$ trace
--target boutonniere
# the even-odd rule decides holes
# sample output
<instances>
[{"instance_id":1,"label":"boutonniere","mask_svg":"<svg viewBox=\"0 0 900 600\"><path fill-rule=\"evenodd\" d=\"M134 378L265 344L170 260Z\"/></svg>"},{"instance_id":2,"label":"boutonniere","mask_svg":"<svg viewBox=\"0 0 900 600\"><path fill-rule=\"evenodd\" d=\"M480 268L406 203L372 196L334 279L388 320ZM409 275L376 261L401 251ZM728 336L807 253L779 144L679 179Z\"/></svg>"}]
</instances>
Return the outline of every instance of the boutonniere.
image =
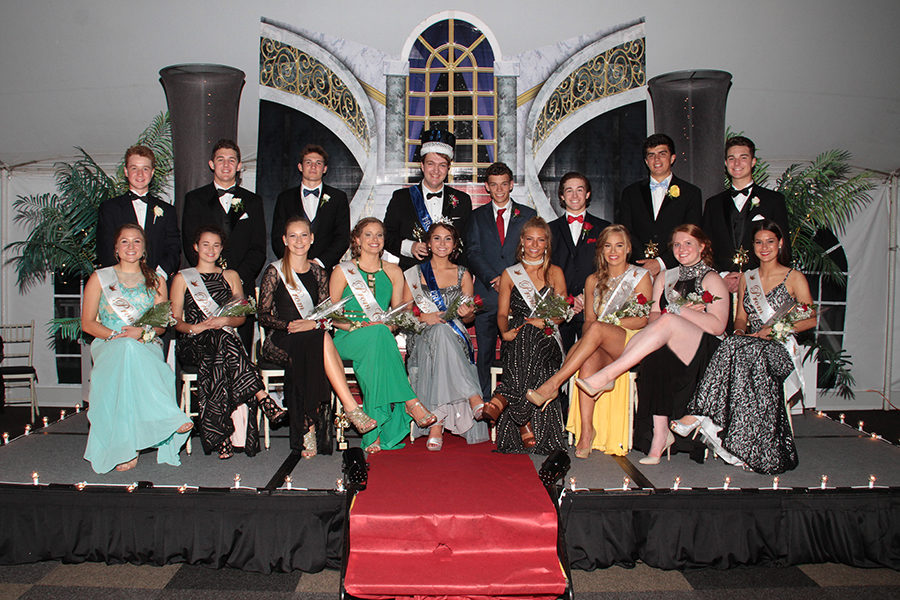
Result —
<instances>
[{"instance_id":1,"label":"boutonniere","mask_svg":"<svg viewBox=\"0 0 900 600\"><path fill-rule=\"evenodd\" d=\"M163 216L164 214L162 207L158 206L154 206L153 210L154 218L153 223L154 221L154 224L156 219Z\"/></svg>"},{"instance_id":2,"label":"boutonniere","mask_svg":"<svg viewBox=\"0 0 900 600\"><path fill-rule=\"evenodd\" d=\"M680 195L680 188L676 185L672 185L668 187L667 196L671 197L672 198L678 198Z\"/></svg>"},{"instance_id":3,"label":"boutonniere","mask_svg":"<svg viewBox=\"0 0 900 600\"><path fill-rule=\"evenodd\" d=\"M233 196L231 200L231 210L238 214L243 213L243 204L241 199L235 196Z\"/></svg>"},{"instance_id":4,"label":"boutonniere","mask_svg":"<svg viewBox=\"0 0 900 600\"><path fill-rule=\"evenodd\" d=\"M582 226L582 232L581 236L583 240L587 238L587 233L593 229L593 225L589 222L585 220Z\"/></svg>"},{"instance_id":5,"label":"boutonniere","mask_svg":"<svg viewBox=\"0 0 900 600\"><path fill-rule=\"evenodd\" d=\"M759 206L760 202L759 197L755 196L750 200L751 206L752 208L756 208Z\"/></svg>"},{"instance_id":6,"label":"boutonniere","mask_svg":"<svg viewBox=\"0 0 900 600\"><path fill-rule=\"evenodd\" d=\"M521 212L517 207L513 212L513 217L517 217L520 216Z\"/></svg>"},{"instance_id":7,"label":"boutonniere","mask_svg":"<svg viewBox=\"0 0 900 600\"><path fill-rule=\"evenodd\" d=\"M449 203L452 208L457 208L459 203L459 201L457 197L456 196L451 194L449 197Z\"/></svg>"},{"instance_id":8,"label":"boutonniere","mask_svg":"<svg viewBox=\"0 0 900 600\"><path fill-rule=\"evenodd\" d=\"M324 194L323 195L320 204L321 205L323 205L327 203L330 199L330 195L326 193Z\"/></svg>"}]
</instances>

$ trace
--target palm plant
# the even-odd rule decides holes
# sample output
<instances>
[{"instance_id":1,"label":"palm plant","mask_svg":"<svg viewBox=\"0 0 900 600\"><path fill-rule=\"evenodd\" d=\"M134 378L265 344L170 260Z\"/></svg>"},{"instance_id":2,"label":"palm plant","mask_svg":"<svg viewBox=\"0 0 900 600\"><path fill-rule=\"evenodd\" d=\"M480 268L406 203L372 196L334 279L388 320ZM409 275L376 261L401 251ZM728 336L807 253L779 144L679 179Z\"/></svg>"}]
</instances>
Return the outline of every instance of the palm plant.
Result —
<instances>
[{"instance_id":1,"label":"palm plant","mask_svg":"<svg viewBox=\"0 0 900 600\"><path fill-rule=\"evenodd\" d=\"M9 260L16 270L18 288L23 292L54 274L78 280L86 279L94 270L98 206L104 201L127 191L128 185L124 171L124 161L118 165L114 176L109 176L83 148L77 147L80 157L72 163L57 163L55 175L57 192L19 197L13 204L16 214L13 220L31 230L26 239L8 244L5 249L13 254ZM155 176L149 188L157 196L166 191L173 166L173 153L169 113L164 112L157 115L136 141L152 149L156 157ZM57 332L69 339L78 339L80 335L80 319L76 318L54 319L49 323L49 332L54 339Z\"/></svg>"}]
</instances>

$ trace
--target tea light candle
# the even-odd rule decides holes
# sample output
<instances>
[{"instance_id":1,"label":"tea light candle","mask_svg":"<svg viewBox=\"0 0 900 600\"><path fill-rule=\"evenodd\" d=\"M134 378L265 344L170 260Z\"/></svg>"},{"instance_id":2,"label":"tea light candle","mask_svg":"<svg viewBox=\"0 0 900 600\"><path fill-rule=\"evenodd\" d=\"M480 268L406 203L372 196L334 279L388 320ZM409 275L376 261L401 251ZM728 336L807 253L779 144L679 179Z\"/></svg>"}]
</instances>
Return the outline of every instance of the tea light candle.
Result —
<instances>
[{"instance_id":1,"label":"tea light candle","mask_svg":"<svg viewBox=\"0 0 900 600\"><path fill-rule=\"evenodd\" d=\"M234 483L234 489L238 489L241 487L240 484L241 478L240 474L235 473L234 478L233 477Z\"/></svg>"},{"instance_id":2,"label":"tea light candle","mask_svg":"<svg viewBox=\"0 0 900 600\"><path fill-rule=\"evenodd\" d=\"M290 475L286 475L284 480L285 482L285 486L287 490L291 490L292 488L292 478Z\"/></svg>"},{"instance_id":3,"label":"tea light candle","mask_svg":"<svg viewBox=\"0 0 900 600\"><path fill-rule=\"evenodd\" d=\"M680 486L680 482L681 480L680 476L676 476L673 481L673 490L678 490Z\"/></svg>"},{"instance_id":4,"label":"tea light candle","mask_svg":"<svg viewBox=\"0 0 900 600\"><path fill-rule=\"evenodd\" d=\"M821 477L821 481L820 488L824 490L827 486L828 478L828 476L824 474Z\"/></svg>"},{"instance_id":5,"label":"tea light candle","mask_svg":"<svg viewBox=\"0 0 900 600\"><path fill-rule=\"evenodd\" d=\"M4 445L8 444L9 440L9 436L8 432L3 432L2 437L3 445Z\"/></svg>"},{"instance_id":6,"label":"tea light candle","mask_svg":"<svg viewBox=\"0 0 900 600\"><path fill-rule=\"evenodd\" d=\"M729 476L726 476L724 480L723 487L724 490L728 490L730 485L731 479Z\"/></svg>"},{"instance_id":7,"label":"tea light candle","mask_svg":"<svg viewBox=\"0 0 900 600\"><path fill-rule=\"evenodd\" d=\"M624 477L623 479L622 490L626 492L629 488L630 480L628 477Z\"/></svg>"},{"instance_id":8,"label":"tea light candle","mask_svg":"<svg viewBox=\"0 0 900 600\"><path fill-rule=\"evenodd\" d=\"M336 491L340 492L344 492L345 491L344 486L344 482L343 478L337 478L335 482L335 487Z\"/></svg>"},{"instance_id":9,"label":"tea light candle","mask_svg":"<svg viewBox=\"0 0 900 600\"><path fill-rule=\"evenodd\" d=\"M42 419L43 427L47 427L49 422L49 420L47 416L43 416Z\"/></svg>"},{"instance_id":10,"label":"tea light candle","mask_svg":"<svg viewBox=\"0 0 900 600\"><path fill-rule=\"evenodd\" d=\"M65 410L61 410L60 413L60 420L64 420L66 417L66 412Z\"/></svg>"},{"instance_id":11,"label":"tea light candle","mask_svg":"<svg viewBox=\"0 0 900 600\"><path fill-rule=\"evenodd\" d=\"M187 488L187 484L183 484L177 488L179 493L183 494L186 492Z\"/></svg>"},{"instance_id":12,"label":"tea light candle","mask_svg":"<svg viewBox=\"0 0 900 600\"><path fill-rule=\"evenodd\" d=\"M76 414L77 414L81 412L81 407L80 403L79 403L75 405L75 410Z\"/></svg>"},{"instance_id":13,"label":"tea light candle","mask_svg":"<svg viewBox=\"0 0 900 600\"><path fill-rule=\"evenodd\" d=\"M840 413L839 416L839 420L841 424L844 424L845 422L845 415L844 413Z\"/></svg>"},{"instance_id":14,"label":"tea light candle","mask_svg":"<svg viewBox=\"0 0 900 600\"><path fill-rule=\"evenodd\" d=\"M777 476L776 475L773 479L773 482L772 489L777 491L779 482L779 477Z\"/></svg>"},{"instance_id":15,"label":"tea light candle","mask_svg":"<svg viewBox=\"0 0 900 600\"><path fill-rule=\"evenodd\" d=\"M24 435L30 435L31 430L31 426L30 424L26 424L24 430Z\"/></svg>"},{"instance_id":16,"label":"tea light candle","mask_svg":"<svg viewBox=\"0 0 900 600\"><path fill-rule=\"evenodd\" d=\"M83 491L87 485L86 481L81 481L83 482L77 482L75 486L78 491Z\"/></svg>"},{"instance_id":17,"label":"tea light candle","mask_svg":"<svg viewBox=\"0 0 900 600\"><path fill-rule=\"evenodd\" d=\"M33 485L35 485L35 486L39 485L39 475L37 471L32 472L32 477Z\"/></svg>"},{"instance_id":18,"label":"tea light candle","mask_svg":"<svg viewBox=\"0 0 900 600\"><path fill-rule=\"evenodd\" d=\"M868 486L871 490L874 486L876 481L876 476L873 474L869 476L869 481Z\"/></svg>"},{"instance_id":19,"label":"tea light candle","mask_svg":"<svg viewBox=\"0 0 900 600\"><path fill-rule=\"evenodd\" d=\"M859 431L863 431L864 421L860 420L858 423L858 429Z\"/></svg>"},{"instance_id":20,"label":"tea light candle","mask_svg":"<svg viewBox=\"0 0 900 600\"><path fill-rule=\"evenodd\" d=\"M577 480L575 476L571 476L568 481L569 483L570 490L574 492L576 490Z\"/></svg>"}]
</instances>

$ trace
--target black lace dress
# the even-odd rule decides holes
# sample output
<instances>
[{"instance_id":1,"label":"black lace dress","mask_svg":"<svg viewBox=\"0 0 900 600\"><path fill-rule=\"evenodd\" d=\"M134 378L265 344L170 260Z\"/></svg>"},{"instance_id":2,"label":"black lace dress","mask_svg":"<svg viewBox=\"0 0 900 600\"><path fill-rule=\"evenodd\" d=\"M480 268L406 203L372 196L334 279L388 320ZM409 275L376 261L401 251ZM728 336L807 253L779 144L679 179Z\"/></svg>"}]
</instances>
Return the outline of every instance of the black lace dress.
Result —
<instances>
[{"instance_id":1,"label":"black lace dress","mask_svg":"<svg viewBox=\"0 0 900 600\"><path fill-rule=\"evenodd\" d=\"M182 365L196 366L198 370L198 397L200 434L203 449L206 454L219 450L223 442L231 436L234 431L231 415L239 405L246 403L249 411L244 451L249 457L259 452L259 440L257 424L258 401L256 395L263 387L260 376L250 360L238 335L225 329L209 329L195 335L180 334L176 344L176 354ZM200 273L201 277L211 297L221 306L231 299L232 291L222 273ZM190 324L200 323L207 318L186 289L184 300L184 321Z\"/></svg>"},{"instance_id":2,"label":"black lace dress","mask_svg":"<svg viewBox=\"0 0 900 600\"><path fill-rule=\"evenodd\" d=\"M331 389L324 370L323 336L328 334L321 329L292 333L288 333L288 322L301 318L275 266L269 265L265 271L261 282L257 317L261 326L266 327L268 334L261 353L264 358L285 367L284 402L288 410L290 429L290 446L293 451L303 450L303 436L311 425L315 426L317 438L317 453L322 454L331 454L333 450L333 436L329 425L333 415L330 399ZM328 276L318 264L310 263L310 269L305 273L294 273L295 278L302 282L316 305L328 296Z\"/></svg>"},{"instance_id":3,"label":"black lace dress","mask_svg":"<svg viewBox=\"0 0 900 600\"><path fill-rule=\"evenodd\" d=\"M798 458L784 397L784 382L795 367L788 352L782 344L771 340L745 336L732 336L723 341L712 358L687 410L689 414L708 417L716 425L723 429L718 435L721 440L721 446L755 472L766 474L778 474L797 467ZM794 301L783 282L765 295L773 309ZM743 305L747 315L749 333L759 331L764 325L745 293Z\"/></svg>"},{"instance_id":4,"label":"black lace dress","mask_svg":"<svg viewBox=\"0 0 900 600\"><path fill-rule=\"evenodd\" d=\"M496 438L497 447L500 452L550 454L553 450L566 448L561 408L559 400L551 401L544 412L525 398L526 390L537 388L561 367L563 357L562 350L556 338L546 334L541 330L527 323L518 333L514 340L501 345L502 380L495 392L505 396L510 403L498 420ZM532 311L514 286L510 300L510 329L522 324ZM523 446L519 427L531 421L537 445L527 451ZM546 287L539 292L544 293Z\"/></svg>"},{"instance_id":5,"label":"black lace dress","mask_svg":"<svg viewBox=\"0 0 900 600\"><path fill-rule=\"evenodd\" d=\"M694 394L695 389L719 343L719 338L704 332L696 352L690 363L686 365L666 346L648 355L641 361L636 380L639 399L634 425L633 448L649 454L653 433L652 415L666 416L671 420L678 419L687 414L687 406ZM683 297L692 292L703 294L702 281L711 268L701 262L689 267L679 266L679 279L674 288L674 292ZM705 447L693 439L677 437L671 452L688 452L694 460L702 463ZM671 301L664 293L660 299L660 309L665 309Z\"/></svg>"}]
</instances>

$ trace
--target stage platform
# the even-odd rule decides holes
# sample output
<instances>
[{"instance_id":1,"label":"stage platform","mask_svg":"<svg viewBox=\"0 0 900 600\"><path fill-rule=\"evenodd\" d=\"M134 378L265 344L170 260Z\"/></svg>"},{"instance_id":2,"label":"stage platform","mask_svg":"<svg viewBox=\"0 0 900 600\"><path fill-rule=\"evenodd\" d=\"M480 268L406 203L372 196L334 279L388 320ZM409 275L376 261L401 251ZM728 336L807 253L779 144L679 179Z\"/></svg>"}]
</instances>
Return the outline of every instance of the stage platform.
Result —
<instances>
[{"instance_id":1,"label":"stage platform","mask_svg":"<svg viewBox=\"0 0 900 600\"><path fill-rule=\"evenodd\" d=\"M286 427L272 432L271 448L252 458L239 454L227 461L203 453L195 436L192 456L182 452L182 466L156 465L154 450L143 453L135 470L96 475L82 457L88 431L84 412L11 438L0 450L0 502L5 526L0 534L0 565L44 560L125 562L151 564L183 563L235 567L258 572L301 570L309 573L341 566L345 493L337 489L341 474L342 453L302 460L289 452ZM855 566L900 568L900 448L821 414L809 412L793 417L800 467L780 476L775 490L772 476L757 475L711 460L700 466L681 453L655 467L638 465L639 453L617 458L594 452L588 460L575 460L561 484L566 490L559 503L571 567L587 570L642 561L657 568L728 567L744 564L788 564L839 562ZM545 457L534 456L535 476ZM421 468L429 469L427 453Z\"/></svg>"}]
</instances>

